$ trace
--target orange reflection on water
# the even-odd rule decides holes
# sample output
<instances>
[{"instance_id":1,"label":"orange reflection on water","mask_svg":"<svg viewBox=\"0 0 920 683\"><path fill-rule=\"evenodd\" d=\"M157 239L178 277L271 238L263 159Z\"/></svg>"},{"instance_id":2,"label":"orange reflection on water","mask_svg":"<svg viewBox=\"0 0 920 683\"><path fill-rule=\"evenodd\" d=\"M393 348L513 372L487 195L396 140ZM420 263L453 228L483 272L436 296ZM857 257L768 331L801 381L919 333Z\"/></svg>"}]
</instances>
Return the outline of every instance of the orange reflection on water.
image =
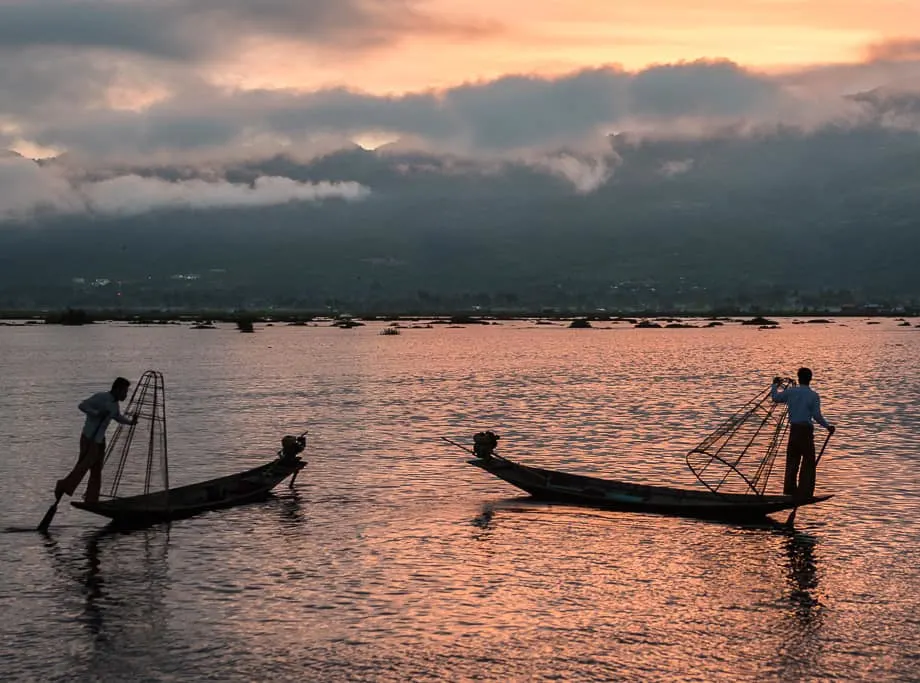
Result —
<instances>
[{"instance_id":1,"label":"orange reflection on water","mask_svg":"<svg viewBox=\"0 0 920 683\"><path fill-rule=\"evenodd\" d=\"M272 454L280 435L310 428L310 445L295 494L282 488L274 501L180 521L169 530L168 553L145 555L143 534L99 542L94 554L80 538L99 521L72 510L58 512L64 565L77 571L49 572L49 557L13 534L0 557L6 582L0 596L30 625L14 630L27 673L72 668L115 679L143 670L165 678L290 679L354 680L535 679L552 675L564 679L786 680L820 678L892 680L911 670L917 646L917 482L912 470L920 381L920 334L889 327L791 326L778 329L639 330L620 324L588 331L525 323L411 330L384 338L380 323L357 329L271 327L246 336L226 328L207 338L186 328L142 329L100 327L65 338L35 330L19 351L10 335L0 364L5 415L63 425L75 412L59 381L78 354L86 358L86 372L105 376L113 362L133 377L159 357L168 381L172 478L181 483L244 469ZM819 490L837 494L831 501L799 511L800 534L663 517L534 504L514 489L464 462L466 454L438 438L446 435L465 444L481 428L498 430L501 452L522 462L634 481L693 486L683 454L775 374L788 374L801 364L813 366L827 417L841 426L819 468ZM12 438L0 482L28 482L36 469L55 471L57 454ZM41 495L12 492L0 498L6 516L28 518ZM51 647L50 633L60 634L64 648ZM80 613L93 628L71 622ZM79 397L87 387L66 385ZM23 398L34 413L19 413ZM42 362L22 363L33 352Z\"/></svg>"}]
</instances>

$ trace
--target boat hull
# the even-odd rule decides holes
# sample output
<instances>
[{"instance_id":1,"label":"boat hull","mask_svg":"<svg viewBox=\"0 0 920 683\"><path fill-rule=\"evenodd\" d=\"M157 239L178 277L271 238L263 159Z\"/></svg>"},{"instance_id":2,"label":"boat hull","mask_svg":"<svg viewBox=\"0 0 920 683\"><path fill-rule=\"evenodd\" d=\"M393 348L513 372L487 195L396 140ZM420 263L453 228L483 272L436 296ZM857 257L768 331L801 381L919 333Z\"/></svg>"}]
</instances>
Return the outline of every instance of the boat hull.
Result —
<instances>
[{"instance_id":1,"label":"boat hull","mask_svg":"<svg viewBox=\"0 0 920 683\"><path fill-rule=\"evenodd\" d=\"M830 495L799 499L792 496L778 495L727 494L659 486L636 484L567 473L522 465L498 456L483 459L478 457L467 462L480 468L539 499L609 509L655 513L698 518L740 521L761 519L769 514L816 503L829 499Z\"/></svg>"},{"instance_id":2,"label":"boat hull","mask_svg":"<svg viewBox=\"0 0 920 683\"><path fill-rule=\"evenodd\" d=\"M306 465L301 459L284 459L280 458L267 464L239 473L160 492L128 497L106 499L91 503L83 501L72 501L73 507L109 518L118 525L138 526L190 517L208 511L232 507L262 500L268 497L273 489L288 477L294 475Z\"/></svg>"}]
</instances>

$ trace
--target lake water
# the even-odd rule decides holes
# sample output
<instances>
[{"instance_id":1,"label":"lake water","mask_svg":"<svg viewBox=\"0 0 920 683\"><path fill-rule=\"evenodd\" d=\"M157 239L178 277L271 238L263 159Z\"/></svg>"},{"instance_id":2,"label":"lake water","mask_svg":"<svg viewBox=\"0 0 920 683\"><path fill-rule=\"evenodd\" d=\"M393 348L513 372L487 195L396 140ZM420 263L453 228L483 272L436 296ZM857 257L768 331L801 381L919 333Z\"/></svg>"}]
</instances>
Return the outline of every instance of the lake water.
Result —
<instances>
[{"instance_id":1,"label":"lake water","mask_svg":"<svg viewBox=\"0 0 920 683\"><path fill-rule=\"evenodd\" d=\"M587 331L528 323L404 330L397 336L381 336L382 322L350 330L327 327L260 327L255 334L174 326L0 327L0 518L0 680L431 681L488 680L657 681L920 680L920 410L920 328L842 318L828 325L789 324L772 331L734 324L712 329L635 329L622 322ZM493 429L501 435L500 453L526 463L647 483L695 486L683 456L730 412L764 389L775 374L791 375L800 364L812 366L826 417L839 425L818 470L818 492L836 494L830 501L799 510L795 535L768 526L752 527L536 503L466 462L464 453L439 438L446 436L467 446L476 430ZM47 538L32 531L51 501L54 482L70 468L82 419L75 404L122 374L134 381L148 368L162 370L166 380L172 486L235 472L271 459L283 434L310 430L306 467L292 492L284 484L269 501L129 533L107 533L103 519L62 504Z\"/></svg>"}]
</instances>

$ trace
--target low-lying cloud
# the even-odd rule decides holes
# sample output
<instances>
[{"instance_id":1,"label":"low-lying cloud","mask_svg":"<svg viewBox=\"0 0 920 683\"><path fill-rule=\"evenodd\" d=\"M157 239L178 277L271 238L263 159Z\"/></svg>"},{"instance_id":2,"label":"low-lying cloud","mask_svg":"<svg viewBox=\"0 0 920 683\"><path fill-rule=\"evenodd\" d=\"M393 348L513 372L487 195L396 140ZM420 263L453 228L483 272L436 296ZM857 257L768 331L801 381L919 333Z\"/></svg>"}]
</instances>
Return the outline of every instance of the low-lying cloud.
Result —
<instances>
[{"instance_id":1,"label":"low-lying cloud","mask_svg":"<svg viewBox=\"0 0 920 683\"><path fill-rule=\"evenodd\" d=\"M681 159L679 160L670 160L665 162L661 165L660 172L663 176L668 177L678 176L691 171L694 165L694 159Z\"/></svg>"},{"instance_id":2,"label":"low-lying cloud","mask_svg":"<svg viewBox=\"0 0 920 683\"><path fill-rule=\"evenodd\" d=\"M356 201L369 196L369 189L355 182L299 182L289 178L265 176L256 178L252 184L233 183L223 180L210 181L195 179L172 181L130 174L102 180L80 182L70 179L58 168L44 167L22 157L0 157L0 221L22 219L36 215L90 213L109 216L128 216L161 209L207 209L225 207L256 207L298 202L317 202L330 199Z\"/></svg>"},{"instance_id":3,"label":"low-lying cloud","mask_svg":"<svg viewBox=\"0 0 920 683\"><path fill-rule=\"evenodd\" d=\"M618 160L615 156L590 158L580 158L566 154L550 156L531 162L532 166L568 181L578 194L589 194L604 185L612 176L614 162Z\"/></svg>"},{"instance_id":4,"label":"low-lying cloud","mask_svg":"<svg viewBox=\"0 0 920 683\"><path fill-rule=\"evenodd\" d=\"M880 115L875 102L851 97L856 93L887 84L909 92L912 74L920 78L920 62L902 61L770 76L755 73L727 61L702 61L652 67L633 74L614 67L583 70L560 77L516 76L437 91L381 96L339 88L308 92L285 90L233 91L190 80L152 105L133 109L115 109L88 102L82 106L24 110L15 120L18 137L42 148L61 149L88 159L140 161L160 156L190 161L248 154L257 156L317 147L317 141L339 140L340 146L371 131L391 139L412 140L425 150L467 154L550 152L593 141L600 148L607 134L618 131L658 132L668 135L696 135L727 126L741 132L758 126L787 125L809 128L829 123L862 123ZM16 97L4 97L3 69L0 65L0 99L16 103ZM9 82L6 88L10 95L26 84ZM902 116L899 125L911 125Z\"/></svg>"}]
</instances>

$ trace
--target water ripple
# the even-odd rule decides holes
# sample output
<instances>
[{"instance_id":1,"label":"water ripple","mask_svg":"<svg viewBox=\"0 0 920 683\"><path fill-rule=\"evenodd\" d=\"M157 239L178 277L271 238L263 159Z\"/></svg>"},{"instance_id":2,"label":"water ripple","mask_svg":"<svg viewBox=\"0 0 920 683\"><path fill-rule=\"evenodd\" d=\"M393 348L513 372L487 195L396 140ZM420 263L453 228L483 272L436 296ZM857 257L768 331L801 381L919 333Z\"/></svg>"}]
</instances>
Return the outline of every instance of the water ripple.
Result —
<instances>
[{"instance_id":1,"label":"water ripple","mask_svg":"<svg viewBox=\"0 0 920 683\"><path fill-rule=\"evenodd\" d=\"M790 326L765 334L740 325L706 330L575 330L524 323L406 331L398 337L380 336L378 324L356 329L272 327L244 336L226 327L205 336L183 327L0 328L0 431L8 450L0 464L0 507L6 527L29 529L45 510L53 482L75 457L76 403L120 374L135 378L149 366L164 370L169 393L171 480L176 485L241 470L272 457L280 435L310 429L309 464L292 492L285 488L271 501L127 534L106 533L95 517L62 506L48 539L29 533L0 533L1 666L4 680L442 681L447 680L911 680L920 666L918 482L915 437L920 421L920 338L888 320L877 326ZM841 426L820 466L819 489L837 494L827 503L800 511L794 536L768 525L738 526L537 503L464 463L466 454L439 439L446 435L466 446L475 430L496 429L502 453L529 463L651 483L694 486L683 460L686 451L777 373L790 374L802 363L813 366L827 417Z\"/></svg>"}]
</instances>

